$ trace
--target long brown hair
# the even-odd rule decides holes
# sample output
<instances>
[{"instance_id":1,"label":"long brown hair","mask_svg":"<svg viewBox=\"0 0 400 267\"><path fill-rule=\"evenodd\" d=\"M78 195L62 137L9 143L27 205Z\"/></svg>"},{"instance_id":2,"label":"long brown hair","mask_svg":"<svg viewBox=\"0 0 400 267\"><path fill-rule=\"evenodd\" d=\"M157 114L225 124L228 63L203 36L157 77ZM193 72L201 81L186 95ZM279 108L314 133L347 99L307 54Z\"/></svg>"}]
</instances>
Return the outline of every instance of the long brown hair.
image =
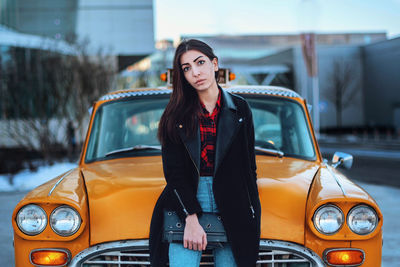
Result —
<instances>
[{"instance_id":1,"label":"long brown hair","mask_svg":"<svg viewBox=\"0 0 400 267\"><path fill-rule=\"evenodd\" d=\"M177 123L182 123L184 127L187 136L193 136L197 128L197 118L202 112L200 103L196 89L189 84L184 76L180 63L181 55L190 50L196 50L207 56L211 61L215 58L218 60L211 47L204 42L194 39L183 40L176 49L173 64L173 76L172 83L173 89L168 103L159 123L158 134L158 138L163 145L167 139L169 139L177 143L179 142L179 137L176 129ZM215 71L215 77L218 81L218 71Z\"/></svg>"}]
</instances>

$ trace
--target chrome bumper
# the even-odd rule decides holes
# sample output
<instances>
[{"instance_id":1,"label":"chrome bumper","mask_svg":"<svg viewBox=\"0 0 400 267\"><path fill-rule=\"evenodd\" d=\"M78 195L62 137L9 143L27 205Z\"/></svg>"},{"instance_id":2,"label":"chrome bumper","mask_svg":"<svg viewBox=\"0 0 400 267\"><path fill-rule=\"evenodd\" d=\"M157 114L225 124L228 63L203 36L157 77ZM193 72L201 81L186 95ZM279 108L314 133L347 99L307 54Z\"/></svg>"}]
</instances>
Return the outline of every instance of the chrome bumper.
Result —
<instances>
[{"instance_id":1,"label":"chrome bumper","mask_svg":"<svg viewBox=\"0 0 400 267\"><path fill-rule=\"evenodd\" d=\"M127 264L141 266L150 266L148 246L148 240L127 240L100 244L87 248L76 255L68 266L72 267L91 266L107 266L107 264L114 266L126 266ZM271 240L260 240L260 247L259 258L257 262L257 266L288 266L286 264L304 264L304 266L321 267L326 266L319 256L309 249L297 244L283 241ZM212 255L206 251L202 257L202 265L213 265Z\"/></svg>"}]
</instances>

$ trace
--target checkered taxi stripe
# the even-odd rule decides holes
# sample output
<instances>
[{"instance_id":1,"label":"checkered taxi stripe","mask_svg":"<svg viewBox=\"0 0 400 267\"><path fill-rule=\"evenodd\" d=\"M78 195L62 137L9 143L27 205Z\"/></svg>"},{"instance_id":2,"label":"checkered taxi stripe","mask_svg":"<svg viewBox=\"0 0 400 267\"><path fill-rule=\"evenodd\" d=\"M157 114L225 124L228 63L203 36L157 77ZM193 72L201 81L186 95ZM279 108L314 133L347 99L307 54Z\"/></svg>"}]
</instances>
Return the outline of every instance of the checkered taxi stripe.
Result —
<instances>
[{"instance_id":1,"label":"checkered taxi stripe","mask_svg":"<svg viewBox=\"0 0 400 267\"><path fill-rule=\"evenodd\" d=\"M282 96L287 97L300 98L300 96L295 92L291 90L277 87L263 88L236 88L226 88L227 91L233 93L256 94L269 95ZM101 97L99 101L116 99L128 97L143 96L154 95L169 94L173 91L169 89L157 89L155 90L131 91L114 93L108 94Z\"/></svg>"}]
</instances>

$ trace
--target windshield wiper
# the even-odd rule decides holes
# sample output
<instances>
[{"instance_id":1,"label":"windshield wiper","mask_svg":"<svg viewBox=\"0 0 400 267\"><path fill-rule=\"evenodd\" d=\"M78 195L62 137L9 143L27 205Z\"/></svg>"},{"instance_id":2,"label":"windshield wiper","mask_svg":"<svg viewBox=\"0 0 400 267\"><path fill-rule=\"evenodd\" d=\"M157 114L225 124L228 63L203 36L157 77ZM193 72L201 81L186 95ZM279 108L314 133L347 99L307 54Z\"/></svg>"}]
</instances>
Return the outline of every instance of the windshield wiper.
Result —
<instances>
[{"instance_id":1,"label":"windshield wiper","mask_svg":"<svg viewBox=\"0 0 400 267\"><path fill-rule=\"evenodd\" d=\"M106 157L117 154L129 152L133 151L146 150L161 150L161 146L143 145L135 145L137 146L126 148L125 148L114 150L105 154L105 158Z\"/></svg>"},{"instance_id":2,"label":"windshield wiper","mask_svg":"<svg viewBox=\"0 0 400 267\"><path fill-rule=\"evenodd\" d=\"M284 153L283 152L278 150L272 149L263 148L259 146L255 146L255 150L260 152L268 154L273 155L280 157L280 158L284 156Z\"/></svg>"}]
</instances>

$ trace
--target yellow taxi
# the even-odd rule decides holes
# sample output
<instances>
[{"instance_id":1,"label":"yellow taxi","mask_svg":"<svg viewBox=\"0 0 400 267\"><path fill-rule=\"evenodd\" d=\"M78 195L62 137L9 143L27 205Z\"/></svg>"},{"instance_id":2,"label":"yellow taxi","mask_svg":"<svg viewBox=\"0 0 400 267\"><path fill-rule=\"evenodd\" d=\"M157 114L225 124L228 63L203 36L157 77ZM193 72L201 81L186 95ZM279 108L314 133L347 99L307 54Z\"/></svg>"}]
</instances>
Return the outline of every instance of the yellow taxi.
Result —
<instances>
[{"instance_id":1,"label":"yellow taxi","mask_svg":"<svg viewBox=\"0 0 400 267\"><path fill-rule=\"evenodd\" d=\"M123 266L150 266L148 244L150 221L154 205L165 185L162 167L160 145L156 137L158 122L169 99L171 89L168 85L164 87L123 90L112 92L102 97L93 104L91 118L78 166L29 192L17 205L11 218L14 231L15 261L17 267L34 266L71 266L88 267ZM336 167L351 167L352 155L337 152L330 163L322 158L313 129L306 101L295 92L285 88L266 86L234 86L224 85L223 89L246 98L252 109L255 131L255 144L258 184L262 210L260 251L257 266L294 267L317 266L357 266L376 267L381 265L382 231L382 214L377 204L370 195L341 173ZM212 266L212 257L203 252L202 264ZM222 78L227 81L233 77L225 70Z\"/></svg>"}]
</instances>

